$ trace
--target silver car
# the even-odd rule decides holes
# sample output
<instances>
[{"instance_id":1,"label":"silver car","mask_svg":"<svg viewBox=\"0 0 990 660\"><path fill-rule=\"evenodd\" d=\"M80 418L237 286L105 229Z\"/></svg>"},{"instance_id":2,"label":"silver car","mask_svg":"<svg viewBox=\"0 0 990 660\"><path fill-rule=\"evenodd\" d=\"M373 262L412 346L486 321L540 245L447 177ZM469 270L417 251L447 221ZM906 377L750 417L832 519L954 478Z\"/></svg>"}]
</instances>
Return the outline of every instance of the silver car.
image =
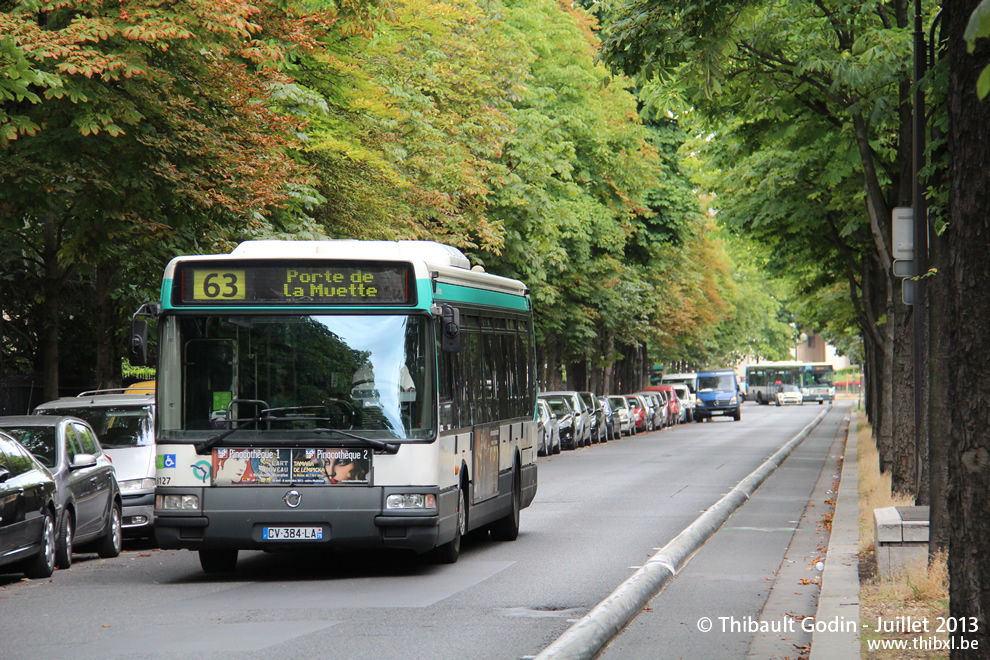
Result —
<instances>
[{"instance_id":1,"label":"silver car","mask_svg":"<svg viewBox=\"0 0 990 660\"><path fill-rule=\"evenodd\" d=\"M642 397L648 403L650 419L648 425L648 430L662 430L668 425L666 400L663 397L661 392L651 391L641 391L634 394Z\"/></svg>"},{"instance_id":2,"label":"silver car","mask_svg":"<svg viewBox=\"0 0 990 660\"><path fill-rule=\"evenodd\" d=\"M634 431L634 420L628 402L624 396L618 395L609 395L607 400L613 411L613 415L616 415L620 421L619 428L619 435L632 435Z\"/></svg>"},{"instance_id":3,"label":"silver car","mask_svg":"<svg viewBox=\"0 0 990 660\"><path fill-rule=\"evenodd\" d=\"M574 434L574 416L573 411L566 397L554 395L540 395L539 400L545 402L554 418L556 423L558 449L574 449L578 446Z\"/></svg>"},{"instance_id":4,"label":"silver car","mask_svg":"<svg viewBox=\"0 0 990 660\"><path fill-rule=\"evenodd\" d=\"M573 412L574 416L573 426L575 442L575 446L578 447L590 445L592 441L592 436L593 422L592 413L584 402L580 393L576 391L555 391L543 393L541 396L556 396L565 398Z\"/></svg>"},{"instance_id":5,"label":"silver car","mask_svg":"<svg viewBox=\"0 0 990 660\"><path fill-rule=\"evenodd\" d=\"M55 478L57 496L55 564L62 569L71 567L73 551L88 545L105 559L120 555L122 544L121 521L121 499L112 463L103 452L90 425L84 421L75 417L30 415L0 417L0 429L17 439Z\"/></svg>"},{"instance_id":6,"label":"silver car","mask_svg":"<svg viewBox=\"0 0 990 660\"><path fill-rule=\"evenodd\" d=\"M120 487L123 508L122 523L124 535L128 537L153 537L156 466L156 450L154 434L154 385L150 384L122 389L100 390L83 393L75 397L65 397L42 404L33 411L37 415L71 415L87 421L94 430L104 451L114 464Z\"/></svg>"},{"instance_id":7,"label":"silver car","mask_svg":"<svg viewBox=\"0 0 990 660\"><path fill-rule=\"evenodd\" d=\"M545 456L555 454L559 454L561 450L561 446L559 430L559 419L551 410L550 406L546 400L542 399L537 399L537 416L539 424L539 432L538 455Z\"/></svg>"},{"instance_id":8,"label":"silver car","mask_svg":"<svg viewBox=\"0 0 990 660\"><path fill-rule=\"evenodd\" d=\"M694 401L686 384L677 383L672 386L680 402L681 417L679 421L682 423L687 423L693 420Z\"/></svg>"}]
</instances>

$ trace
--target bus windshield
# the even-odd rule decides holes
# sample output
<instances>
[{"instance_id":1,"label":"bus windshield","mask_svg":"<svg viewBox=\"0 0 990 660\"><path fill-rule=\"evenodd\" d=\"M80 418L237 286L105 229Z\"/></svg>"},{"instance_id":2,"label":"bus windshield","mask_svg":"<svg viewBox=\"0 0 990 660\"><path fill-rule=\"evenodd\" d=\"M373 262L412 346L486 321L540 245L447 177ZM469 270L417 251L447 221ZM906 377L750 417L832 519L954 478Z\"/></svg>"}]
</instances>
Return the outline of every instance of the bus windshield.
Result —
<instances>
[{"instance_id":1,"label":"bus windshield","mask_svg":"<svg viewBox=\"0 0 990 660\"><path fill-rule=\"evenodd\" d=\"M434 353L430 339L430 317L420 315L199 314L169 317L162 328L160 395L179 403L161 411L160 441L198 441L224 430L237 429L230 442L287 441L314 437L313 431L337 430L375 439L431 439L434 435L435 400Z\"/></svg>"}]
</instances>

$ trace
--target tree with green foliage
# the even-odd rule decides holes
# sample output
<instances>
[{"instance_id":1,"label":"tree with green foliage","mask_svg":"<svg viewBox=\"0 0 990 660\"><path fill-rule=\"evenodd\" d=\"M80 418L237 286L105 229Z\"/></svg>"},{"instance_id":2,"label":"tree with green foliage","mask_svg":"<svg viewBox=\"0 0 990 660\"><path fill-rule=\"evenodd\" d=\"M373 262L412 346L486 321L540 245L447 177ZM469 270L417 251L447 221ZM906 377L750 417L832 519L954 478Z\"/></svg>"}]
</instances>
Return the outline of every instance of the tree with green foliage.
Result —
<instances>
[{"instance_id":1,"label":"tree with green foliage","mask_svg":"<svg viewBox=\"0 0 990 660\"><path fill-rule=\"evenodd\" d=\"M870 415L875 425L885 469L891 470L896 490L914 491L913 397L911 371L911 310L902 303L891 272L890 209L911 204L910 37L906 2L743 2L687 3L664 0L631 0L610 6L602 57L616 70L641 77L659 99L673 96L708 119L714 173L707 183L718 192L720 218L771 247L789 267L819 263L826 282L847 281L867 348Z\"/></svg>"},{"instance_id":2,"label":"tree with green foliage","mask_svg":"<svg viewBox=\"0 0 990 660\"><path fill-rule=\"evenodd\" d=\"M45 397L58 395L59 338L66 284L78 269L94 269L94 295L98 305L112 296L110 289L156 280L166 253L223 244L296 209L295 197L311 183L309 171L291 155L299 134L299 118L274 110L275 95L290 82L280 65L291 54L317 48L318 36L345 14L357 26L367 15L356 2L344 12L306 9L300 5L192 2L179 5L93 3L7 2L0 12L0 149L0 234L15 254L37 299L37 348L41 355ZM97 341L112 341L122 322L120 311L112 319L101 316ZM114 368L108 346L97 370L102 381Z\"/></svg>"},{"instance_id":3,"label":"tree with green foliage","mask_svg":"<svg viewBox=\"0 0 990 660\"><path fill-rule=\"evenodd\" d=\"M474 255L496 273L523 279L531 289L538 320L537 328L544 382L551 387L561 386L563 371L583 389L598 381L618 357L617 344L643 344L660 323L654 311L656 296L646 274L636 274L624 262L624 251L635 233L645 230L639 218L651 215L645 195L661 173L655 147L638 116L636 97L621 81L603 87L606 71L593 63L597 45L593 21L584 10L544 0L506 3L504 16L514 48L529 70L518 81L510 115L513 125L500 158L505 170L504 180L490 199L489 214L505 228L505 243L501 250L479 252ZM593 374L580 373L590 362Z\"/></svg>"}]
</instances>

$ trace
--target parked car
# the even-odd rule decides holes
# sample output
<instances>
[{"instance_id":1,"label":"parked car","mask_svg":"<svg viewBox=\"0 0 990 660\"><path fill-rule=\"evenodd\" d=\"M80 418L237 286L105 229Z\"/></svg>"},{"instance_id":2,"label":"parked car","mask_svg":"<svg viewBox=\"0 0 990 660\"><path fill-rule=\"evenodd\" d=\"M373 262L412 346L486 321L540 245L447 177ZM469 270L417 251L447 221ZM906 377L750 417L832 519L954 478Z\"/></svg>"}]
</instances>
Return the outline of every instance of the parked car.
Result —
<instances>
[{"instance_id":1,"label":"parked car","mask_svg":"<svg viewBox=\"0 0 990 660\"><path fill-rule=\"evenodd\" d=\"M73 551L93 549L104 559L120 555L122 543L121 518L121 498L113 465L101 448L92 427L82 419L65 416L30 415L0 417L0 429L17 439L54 477L57 492L55 564L58 568L68 568L71 564Z\"/></svg>"},{"instance_id":2,"label":"parked car","mask_svg":"<svg viewBox=\"0 0 990 660\"><path fill-rule=\"evenodd\" d=\"M649 407L645 399L638 395L626 395L624 397L629 405L633 422L633 427L632 434L634 435L639 432L645 432L649 430L648 423Z\"/></svg>"},{"instance_id":3,"label":"parked car","mask_svg":"<svg viewBox=\"0 0 990 660\"><path fill-rule=\"evenodd\" d=\"M778 390L776 394L776 406L791 404L803 405L803 394L798 386L789 384L783 384Z\"/></svg>"},{"instance_id":4,"label":"parked car","mask_svg":"<svg viewBox=\"0 0 990 660\"><path fill-rule=\"evenodd\" d=\"M618 414L619 422L619 435L631 435L633 432L633 416L631 408L625 397L620 395L611 395L606 398L613 411L613 415Z\"/></svg>"},{"instance_id":5,"label":"parked car","mask_svg":"<svg viewBox=\"0 0 990 660\"><path fill-rule=\"evenodd\" d=\"M537 413L539 438L538 445L538 454L544 456L555 454L559 454L561 450L559 432L558 428L559 422L555 414L553 414L547 401L542 399L537 399Z\"/></svg>"},{"instance_id":6,"label":"parked car","mask_svg":"<svg viewBox=\"0 0 990 660\"><path fill-rule=\"evenodd\" d=\"M56 539L55 522L57 513L56 482L44 466L10 435L0 432L0 573L22 572L28 578L37 579L50 577L55 569Z\"/></svg>"},{"instance_id":7,"label":"parked car","mask_svg":"<svg viewBox=\"0 0 990 660\"><path fill-rule=\"evenodd\" d=\"M667 405L666 400L660 392L652 391L642 391L635 393L644 399L648 405L649 423L649 430L662 430L668 425L667 416Z\"/></svg>"},{"instance_id":8,"label":"parked car","mask_svg":"<svg viewBox=\"0 0 990 660\"><path fill-rule=\"evenodd\" d=\"M601 405L596 395L591 392L578 392L585 406L591 419L591 441L594 443L599 443L606 440L606 435L604 415Z\"/></svg>"},{"instance_id":9,"label":"parked car","mask_svg":"<svg viewBox=\"0 0 990 660\"><path fill-rule=\"evenodd\" d=\"M591 444L592 437L593 417L587 406L584 402L579 392L575 391L552 391L543 394L558 396L566 398L573 413L573 424L575 439L575 446L579 447Z\"/></svg>"},{"instance_id":10,"label":"parked car","mask_svg":"<svg viewBox=\"0 0 990 660\"><path fill-rule=\"evenodd\" d=\"M619 412L613 409L607 397L599 397L599 402L602 407L604 412L606 435L606 441L614 440L620 437L621 433L621 422Z\"/></svg>"},{"instance_id":11,"label":"parked car","mask_svg":"<svg viewBox=\"0 0 990 660\"><path fill-rule=\"evenodd\" d=\"M156 450L154 432L154 382L144 382L122 389L100 390L85 392L75 397L66 397L40 404L33 413L41 415L71 415L87 421L96 433L101 446L114 465L121 493L122 507L122 529L126 537L153 537L156 466Z\"/></svg>"},{"instance_id":12,"label":"parked car","mask_svg":"<svg viewBox=\"0 0 990 660\"><path fill-rule=\"evenodd\" d=\"M676 392L673 385L669 384L661 384L648 389L657 391L663 394L666 401L667 409L667 420L668 426L673 426L681 421L681 406Z\"/></svg>"},{"instance_id":13,"label":"parked car","mask_svg":"<svg viewBox=\"0 0 990 660\"><path fill-rule=\"evenodd\" d=\"M560 448L565 449L575 449L578 445L575 435L574 420L574 413L568 398L556 395L541 395L537 398L546 402L549 407L552 414L556 417L557 425L557 435Z\"/></svg>"},{"instance_id":14,"label":"parked car","mask_svg":"<svg viewBox=\"0 0 990 660\"><path fill-rule=\"evenodd\" d=\"M686 423L693 420L693 399L687 386L683 384L672 384L671 386L675 392L679 402L680 417L679 422Z\"/></svg>"}]
</instances>

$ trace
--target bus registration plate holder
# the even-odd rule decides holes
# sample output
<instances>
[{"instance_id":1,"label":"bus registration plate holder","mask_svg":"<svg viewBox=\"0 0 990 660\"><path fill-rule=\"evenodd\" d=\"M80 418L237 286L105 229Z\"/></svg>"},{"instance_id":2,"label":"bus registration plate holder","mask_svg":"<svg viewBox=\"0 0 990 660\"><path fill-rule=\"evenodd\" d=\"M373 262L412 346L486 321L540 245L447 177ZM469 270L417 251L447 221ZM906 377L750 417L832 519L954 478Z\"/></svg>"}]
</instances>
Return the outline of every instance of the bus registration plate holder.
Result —
<instances>
[{"instance_id":1,"label":"bus registration plate holder","mask_svg":"<svg viewBox=\"0 0 990 660\"><path fill-rule=\"evenodd\" d=\"M262 540L269 541L316 541L323 540L323 528L319 526L266 526L262 528Z\"/></svg>"}]
</instances>

